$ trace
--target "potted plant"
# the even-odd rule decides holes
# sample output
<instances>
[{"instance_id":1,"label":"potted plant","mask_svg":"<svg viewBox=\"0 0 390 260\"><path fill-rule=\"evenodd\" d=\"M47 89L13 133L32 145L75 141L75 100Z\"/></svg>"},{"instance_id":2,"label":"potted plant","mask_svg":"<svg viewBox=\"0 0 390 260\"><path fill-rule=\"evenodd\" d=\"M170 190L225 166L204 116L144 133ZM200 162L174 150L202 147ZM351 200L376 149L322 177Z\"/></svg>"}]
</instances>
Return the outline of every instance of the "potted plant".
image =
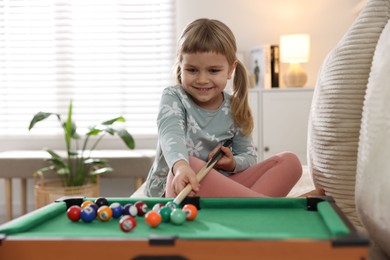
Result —
<instances>
[{"instance_id":1,"label":"potted plant","mask_svg":"<svg viewBox=\"0 0 390 260\"><path fill-rule=\"evenodd\" d=\"M91 154L105 135L118 135L129 149L134 149L135 145L133 137L126 129L114 127L114 123L126 121L123 117L119 117L105 121L97 125L91 126L85 134L81 136L72 117L73 111L73 106L71 100L68 110L67 118L63 119L60 114L47 112L40 112L34 115L29 126L29 131L39 122L53 116L57 118L64 132L64 136L66 147L66 155L61 156L60 154L51 149L46 149L50 156L48 160L49 166L43 168L37 171L41 179L40 183L36 182L35 189L36 196L40 189L45 198L36 198L36 206L40 207L52 201L53 197L48 194L48 190L47 183L43 177L47 172L56 173L60 178L61 185L68 194L62 194L63 196L74 195L85 195L80 193L85 193L84 188L94 184L95 190L92 194L84 194L86 195L98 196L98 185L97 181L100 174L107 173L113 170L105 161L98 158L91 157ZM57 186L50 190L57 191L61 188ZM58 193L54 195L58 197Z\"/></svg>"}]
</instances>

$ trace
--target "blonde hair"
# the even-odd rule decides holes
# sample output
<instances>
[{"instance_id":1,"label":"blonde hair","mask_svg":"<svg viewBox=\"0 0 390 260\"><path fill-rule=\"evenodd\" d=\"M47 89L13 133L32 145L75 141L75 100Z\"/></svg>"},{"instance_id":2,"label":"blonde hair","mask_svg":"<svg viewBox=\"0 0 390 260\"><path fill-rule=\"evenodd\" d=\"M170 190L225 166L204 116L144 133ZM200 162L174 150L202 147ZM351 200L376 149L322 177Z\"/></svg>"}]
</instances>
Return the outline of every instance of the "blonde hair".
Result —
<instances>
[{"instance_id":1,"label":"blonde hair","mask_svg":"<svg viewBox=\"0 0 390 260\"><path fill-rule=\"evenodd\" d=\"M198 19L186 26L179 39L176 58L176 65L175 69L176 75L176 81L181 85L181 71L180 64L182 60L182 53L213 52L224 55L231 67L237 60L237 65L235 71L233 85L233 93L230 101L231 103L231 110L234 123L239 127L244 135L251 135L253 128L253 117L248 102L248 81L247 72L245 66L237 59L236 54L237 50L235 37L231 30L223 23L217 20L205 19Z\"/></svg>"}]
</instances>

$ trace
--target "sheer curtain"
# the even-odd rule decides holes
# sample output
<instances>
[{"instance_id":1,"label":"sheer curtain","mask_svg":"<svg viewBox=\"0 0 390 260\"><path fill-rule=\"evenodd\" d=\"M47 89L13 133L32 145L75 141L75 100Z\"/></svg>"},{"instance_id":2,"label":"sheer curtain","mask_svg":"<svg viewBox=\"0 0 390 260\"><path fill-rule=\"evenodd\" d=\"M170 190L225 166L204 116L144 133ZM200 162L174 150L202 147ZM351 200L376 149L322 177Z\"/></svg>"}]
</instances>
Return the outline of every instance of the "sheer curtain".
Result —
<instances>
[{"instance_id":1,"label":"sheer curtain","mask_svg":"<svg viewBox=\"0 0 390 260\"><path fill-rule=\"evenodd\" d=\"M124 116L127 122L127 128L134 135L156 135L156 114L162 89L173 83L172 70L175 52L175 4L173 0L1 0L0 8L0 137L14 136L19 137L31 135L55 135L61 133L56 120L43 122L29 134L27 128L33 115L40 111L62 113L65 117L69 101L73 99L74 117L78 127L83 127L120 116Z\"/></svg>"}]
</instances>

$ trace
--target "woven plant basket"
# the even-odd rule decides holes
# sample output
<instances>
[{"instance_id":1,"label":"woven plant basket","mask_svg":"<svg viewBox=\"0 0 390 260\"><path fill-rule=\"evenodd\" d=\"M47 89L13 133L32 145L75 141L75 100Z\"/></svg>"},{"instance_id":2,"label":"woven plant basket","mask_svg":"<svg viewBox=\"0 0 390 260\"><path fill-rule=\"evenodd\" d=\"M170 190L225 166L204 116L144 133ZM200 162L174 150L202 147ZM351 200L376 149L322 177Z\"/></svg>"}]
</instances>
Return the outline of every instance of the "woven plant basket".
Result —
<instances>
[{"instance_id":1,"label":"woven plant basket","mask_svg":"<svg viewBox=\"0 0 390 260\"><path fill-rule=\"evenodd\" d=\"M100 190L99 180L99 176L96 177L96 183L89 183L82 186L65 187L60 179L45 179L42 173L36 172L34 175L34 184L35 206L37 209L51 203L62 197L69 196L97 197L99 196Z\"/></svg>"}]
</instances>

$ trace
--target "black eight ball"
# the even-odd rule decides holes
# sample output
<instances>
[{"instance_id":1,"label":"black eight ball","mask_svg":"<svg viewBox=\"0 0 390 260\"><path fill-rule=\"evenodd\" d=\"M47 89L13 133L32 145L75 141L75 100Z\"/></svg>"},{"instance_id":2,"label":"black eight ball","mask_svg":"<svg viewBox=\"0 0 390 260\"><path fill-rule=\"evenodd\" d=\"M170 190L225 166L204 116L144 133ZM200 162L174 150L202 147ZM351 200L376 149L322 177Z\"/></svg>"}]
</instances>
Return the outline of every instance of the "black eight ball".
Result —
<instances>
[{"instance_id":1,"label":"black eight ball","mask_svg":"<svg viewBox=\"0 0 390 260\"><path fill-rule=\"evenodd\" d=\"M104 205L107 206L109 206L108 200L106 198L100 197L101 198L97 198L95 201L95 203L99 208Z\"/></svg>"}]
</instances>

